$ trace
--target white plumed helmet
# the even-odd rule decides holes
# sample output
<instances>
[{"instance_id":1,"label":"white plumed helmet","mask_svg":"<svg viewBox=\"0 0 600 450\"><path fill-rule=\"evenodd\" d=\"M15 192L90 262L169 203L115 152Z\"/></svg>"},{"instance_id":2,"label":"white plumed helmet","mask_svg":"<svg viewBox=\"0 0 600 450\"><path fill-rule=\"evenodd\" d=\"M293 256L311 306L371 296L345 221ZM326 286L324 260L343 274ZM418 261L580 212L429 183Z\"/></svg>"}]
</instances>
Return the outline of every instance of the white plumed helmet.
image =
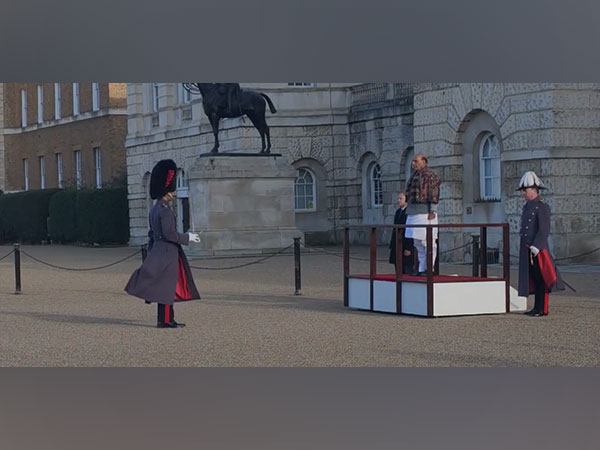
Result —
<instances>
[{"instance_id":1,"label":"white plumed helmet","mask_svg":"<svg viewBox=\"0 0 600 450\"><path fill-rule=\"evenodd\" d=\"M527 188L533 187L537 187L539 189L546 189L543 184L539 177L538 177L534 171L526 171L521 178L519 184L519 188L516 190L523 190Z\"/></svg>"}]
</instances>

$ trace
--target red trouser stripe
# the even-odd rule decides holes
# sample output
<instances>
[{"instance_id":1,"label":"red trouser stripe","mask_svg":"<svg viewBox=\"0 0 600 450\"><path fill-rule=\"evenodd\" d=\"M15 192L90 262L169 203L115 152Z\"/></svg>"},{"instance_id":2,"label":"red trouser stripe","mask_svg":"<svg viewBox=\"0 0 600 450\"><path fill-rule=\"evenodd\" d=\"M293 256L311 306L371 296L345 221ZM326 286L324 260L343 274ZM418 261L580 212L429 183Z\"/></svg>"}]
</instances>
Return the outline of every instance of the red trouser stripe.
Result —
<instances>
[{"instance_id":1,"label":"red trouser stripe","mask_svg":"<svg viewBox=\"0 0 600 450\"><path fill-rule=\"evenodd\" d=\"M549 296L549 292L545 292L544 299L544 307L543 305L544 310L544 314L548 314Z\"/></svg>"},{"instance_id":2,"label":"red trouser stripe","mask_svg":"<svg viewBox=\"0 0 600 450\"><path fill-rule=\"evenodd\" d=\"M170 315L171 317L170 310L171 306L169 305L165 305L165 323L169 323L171 322Z\"/></svg>"}]
</instances>

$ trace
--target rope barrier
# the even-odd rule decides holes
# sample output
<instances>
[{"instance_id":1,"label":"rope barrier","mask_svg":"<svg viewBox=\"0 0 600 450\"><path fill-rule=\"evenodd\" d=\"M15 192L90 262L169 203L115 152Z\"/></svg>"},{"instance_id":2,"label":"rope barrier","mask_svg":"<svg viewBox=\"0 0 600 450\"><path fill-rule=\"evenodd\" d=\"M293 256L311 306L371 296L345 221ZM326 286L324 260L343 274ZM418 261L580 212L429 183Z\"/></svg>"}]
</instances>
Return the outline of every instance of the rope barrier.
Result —
<instances>
[{"instance_id":1,"label":"rope barrier","mask_svg":"<svg viewBox=\"0 0 600 450\"><path fill-rule=\"evenodd\" d=\"M577 258L579 257L588 255L596 252L600 250L600 247L593 250L577 255L568 257L560 258L555 259L555 261L559 261L564 260Z\"/></svg>"},{"instance_id":2,"label":"rope barrier","mask_svg":"<svg viewBox=\"0 0 600 450\"><path fill-rule=\"evenodd\" d=\"M1 258L0 257L0 261L1 261L14 253L14 249L12 250L7 254Z\"/></svg>"},{"instance_id":3,"label":"rope barrier","mask_svg":"<svg viewBox=\"0 0 600 450\"><path fill-rule=\"evenodd\" d=\"M559 258L554 258L554 261L561 261L578 258L584 256L594 253L600 250L600 247L593 250L576 255L567 257ZM511 253L510 257L515 259L519 259L519 255L512 255Z\"/></svg>"},{"instance_id":4,"label":"rope barrier","mask_svg":"<svg viewBox=\"0 0 600 450\"><path fill-rule=\"evenodd\" d=\"M234 266L217 268L213 267L212 268L206 267L201 267L190 265L190 268L201 270L227 270L240 268L256 264L271 258L280 254L292 247L294 245L293 243L288 246L279 250L278 252L269 255L256 261L251 262Z\"/></svg>"},{"instance_id":5,"label":"rope barrier","mask_svg":"<svg viewBox=\"0 0 600 450\"><path fill-rule=\"evenodd\" d=\"M88 268L75 268L56 265L42 260L21 249L20 252L35 261L44 265L61 270L76 271L90 271L104 269L118 264L132 258L142 252L142 249L126 257L112 263L96 267ZM189 265L191 268L199 270L225 270L236 269L257 264L279 255L291 248L295 244L290 245L276 252L258 260L247 263L225 267L201 267ZM310 251L303 254L308 254L313 252L325 254L343 258L343 254L332 252L316 247L306 247L301 241L300 245L305 249ZM561 261L578 258L592 254L600 250L600 247L593 250L572 256L560 258L555 258L555 261ZM461 246L440 252L440 255L452 252L472 245L472 243L468 243ZM369 261L370 259L351 255L349 259L365 261ZM13 254L15 251L14 249L0 258L0 262ZM510 258L519 259L519 256L510 254ZM221 258L209 258L212 259L230 259L234 257L223 257ZM387 262L387 259L377 259L378 262Z\"/></svg>"},{"instance_id":6,"label":"rope barrier","mask_svg":"<svg viewBox=\"0 0 600 450\"><path fill-rule=\"evenodd\" d=\"M63 270L74 271L88 271L97 270L113 266L120 263L130 259L143 251L138 249L138 251L130 255L115 262L101 266L90 268L73 268L60 266L49 263L42 260L31 255L27 252L21 249L21 253L24 254L35 261L44 265L55 268Z\"/></svg>"}]
</instances>

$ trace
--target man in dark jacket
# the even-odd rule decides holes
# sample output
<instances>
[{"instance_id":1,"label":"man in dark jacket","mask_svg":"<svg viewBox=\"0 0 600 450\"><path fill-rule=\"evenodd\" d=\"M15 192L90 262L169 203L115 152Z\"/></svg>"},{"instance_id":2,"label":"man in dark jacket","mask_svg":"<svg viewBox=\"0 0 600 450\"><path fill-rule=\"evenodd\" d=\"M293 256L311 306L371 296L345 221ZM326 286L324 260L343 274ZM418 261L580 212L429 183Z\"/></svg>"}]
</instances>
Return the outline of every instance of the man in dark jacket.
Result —
<instances>
[{"instance_id":1,"label":"man in dark jacket","mask_svg":"<svg viewBox=\"0 0 600 450\"><path fill-rule=\"evenodd\" d=\"M413 172L407 183L407 225L438 225L438 207L440 188L440 179L428 166L428 158L420 153L415 155L412 164ZM427 276L427 262L426 258L427 250L426 227L409 227L406 231L406 237L412 238L418 255L418 269L412 273L417 276ZM432 239L433 267L435 267L437 249L438 227L432 227Z\"/></svg>"},{"instance_id":2,"label":"man in dark jacket","mask_svg":"<svg viewBox=\"0 0 600 450\"><path fill-rule=\"evenodd\" d=\"M124 290L130 294L144 299L148 303L156 302L158 305L157 328L178 328L186 325L175 321L173 305L175 301L195 300L200 298L185 254L181 246L188 245L190 241L195 242L201 242L197 233L179 233L176 229L175 215L170 206L176 187L176 174L177 166L173 160L163 160L158 162L152 171L150 185L150 197L157 200L149 215L150 231L149 252L141 267L134 272Z\"/></svg>"},{"instance_id":3,"label":"man in dark jacket","mask_svg":"<svg viewBox=\"0 0 600 450\"><path fill-rule=\"evenodd\" d=\"M414 259L413 250L413 240L405 237L406 229L400 229L403 248L403 257L402 261L403 273L409 274L413 272L413 263ZM403 192L399 192L397 199L397 203L399 207L395 213L394 220L394 224L405 224L407 219L406 210L407 205L406 198L406 194ZM390 250L389 263L396 265L396 228L392 232L391 240L389 246Z\"/></svg>"},{"instance_id":4,"label":"man in dark jacket","mask_svg":"<svg viewBox=\"0 0 600 450\"><path fill-rule=\"evenodd\" d=\"M565 289L563 282L550 254L548 240L550 229L550 208L539 197L539 190L545 188L537 175L532 171L528 171L521 178L519 188L523 193L526 203L523 208L520 232L519 276L518 295L526 297L534 293L535 299L534 308L524 314L536 317L548 315L548 293Z\"/></svg>"}]
</instances>

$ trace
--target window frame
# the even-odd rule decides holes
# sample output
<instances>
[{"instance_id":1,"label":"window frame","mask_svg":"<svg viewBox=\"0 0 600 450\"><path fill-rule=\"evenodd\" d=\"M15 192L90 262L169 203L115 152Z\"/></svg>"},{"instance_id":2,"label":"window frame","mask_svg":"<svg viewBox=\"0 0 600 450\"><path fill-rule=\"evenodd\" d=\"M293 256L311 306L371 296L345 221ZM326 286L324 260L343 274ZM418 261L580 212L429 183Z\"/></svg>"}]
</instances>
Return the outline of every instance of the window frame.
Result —
<instances>
[{"instance_id":1,"label":"window frame","mask_svg":"<svg viewBox=\"0 0 600 450\"><path fill-rule=\"evenodd\" d=\"M55 115L55 119L58 120L62 118L62 104L61 106L62 101L61 84L59 83L54 83L54 87Z\"/></svg>"},{"instance_id":2,"label":"window frame","mask_svg":"<svg viewBox=\"0 0 600 450\"><path fill-rule=\"evenodd\" d=\"M501 157L500 144L495 134L488 132L481 137L479 144L478 158L479 166L479 200L483 202L495 202L501 200ZM497 153L495 156L484 156L485 147L487 142L491 143L489 149L492 150L492 142ZM486 190L486 182L489 180L491 184L491 193ZM486 171L486 161L490 161L490 170L489 175ZM496 164L496 172L494 167Z\"/></svg>"},{"instance_id":3,"label":"window frame","mask_svg":"<svg viewBox=\"0 0 600 450\"><path fill-rule=\"evenodd\" d=\"M368 179L369 193L370 207L374 209L375 208L383 208L383 186L381 178L381 166L376 162L372 162L369 166L367 173ZM377 193L379 190L379 197L380 203L377 202ZM378 176L376 180L375 175L375 171L377 168ZM379 189L375 186L376 181L378 181Z\"/></svg>"},{"instance_id":4,"label":"window frame","mask_svg":"<svg viewBox=\"0 0 600 450\"><path fill-rule=\"evenodd\" d=\"M312 212L317 211L317 180L314 172L310 168L302 166L296 169L297 174L294 183L294 211L299 213ZM309 175L312 179L312 183L302 183L301 185L306 189L306 185L307 186L312 186L311 200L306 200L309 198L306 194L306 190L305 191L302 197L305 201L305 203L308 207L309 202L312 201L312 207L298 208L298 189L300 174L301 171L303 171Z\"/></svg>"},{"instance_id":5,"label":"window frame","mask_svg":"<svg viewBox=\"0 0 600 450\"><path fill-rule=\"evenodd\" d=\"M74 150L75 173L76 190L77 189L81 189L83 185L82 167L81 152L80 150Z\"/></svg>"},{"instance_id":6,"label":"window frame","mask_svg":"<svg viewBox=\"0 0 600 450\"><path fill-rule=\"evenodd\" d=\"M96 112L100 110L100 88L99 83L92 83L92 111Z\"/></svg>"},{"instance_id":7,"label":"window frame","mask_svg":"<svg viewBox=\"0 0 600 450\"><path fill-rule=\"evenodd\" d=\"M78 116L80 113L80 88L79 83L73 83L73 116Z\"/></svg>"},{"instance_id":8,"label":"window frame","mask_svg":"<svg viewBox=\"0 0 600 450\"><path fill-rule=\"evenodd\" d=\"M42 124L44 121L43 95L43 85L37 85L37 120L38 124Z\"/></svg>"},{"instance_id":9,"label":"window frame","mask_svg":"<svg viewBox=\"0 0 600 450\"><path fill-rule=\"evenodd\" d=\"M102 158L101 147L94 147L93 150L95 175L96 189L101 189L103 181L102 178Z\"/></svg>"}]
</instances>

